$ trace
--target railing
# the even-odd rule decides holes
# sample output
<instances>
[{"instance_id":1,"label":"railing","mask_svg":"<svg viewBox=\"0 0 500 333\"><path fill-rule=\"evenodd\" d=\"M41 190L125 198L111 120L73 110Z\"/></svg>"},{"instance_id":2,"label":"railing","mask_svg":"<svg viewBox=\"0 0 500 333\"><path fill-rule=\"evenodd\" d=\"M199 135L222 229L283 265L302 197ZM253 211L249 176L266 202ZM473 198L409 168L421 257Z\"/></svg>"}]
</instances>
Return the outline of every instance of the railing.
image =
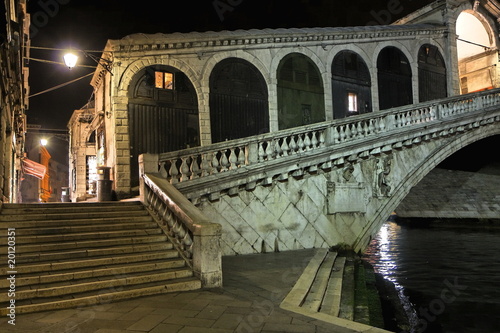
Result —
<instances>
[{"instance_id":1,"label":"railing","mask_svg":"<svg viewBox=\"0 0 500 333\"><path fill-rule=\"evenodd\" d=\"M220 239L222 231L220 224L209 222L200 211L173 186L154 172L158 163L157 155L140 155L141 177L141 184L140 188L141 200L154 214L159 221L160 225L181 255L193 269L195 273L201 280L203 287L212 288L222 286L222 273Z\"/></svg>"},{"instance_id":2,"label":"railing","mask_svg":"<svg viewBox=\"0 0 500 333\"><path fill-rule=\"evenodd\" d=\"M160 154L159 158L158 173L172 184L175 184L237 169L243 166L255 165L264 162L278 159L288 156L297 155L327 147L333 148L340 144L357 142L403 129L407 130L440 122L469 113L481 111L491 106L500 104L500 89L453 97L438 101L434 101L400 107L371 113L349 118L324 122L247 138L218 143L207 146Z\"/></svg>"}]
</instances>

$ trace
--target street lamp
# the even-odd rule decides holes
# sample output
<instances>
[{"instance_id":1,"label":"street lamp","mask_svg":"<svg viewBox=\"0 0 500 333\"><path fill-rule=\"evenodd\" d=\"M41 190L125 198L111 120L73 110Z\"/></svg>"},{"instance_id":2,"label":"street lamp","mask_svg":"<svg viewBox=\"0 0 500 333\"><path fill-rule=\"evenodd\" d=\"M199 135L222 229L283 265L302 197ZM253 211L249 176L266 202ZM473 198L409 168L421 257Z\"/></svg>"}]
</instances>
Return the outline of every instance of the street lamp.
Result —
<instances>
[{"instance_id":1,"label":"street lamp","mask_svg":"<svg viewBox=\"0 0 500 333\"><path fill-rule=\"evenodd\" d=\"M66 53L63 57L65 65L70 69L71 69L75 67L78 59L78 56L72 53Z\"/></svg>"}]
</instances>

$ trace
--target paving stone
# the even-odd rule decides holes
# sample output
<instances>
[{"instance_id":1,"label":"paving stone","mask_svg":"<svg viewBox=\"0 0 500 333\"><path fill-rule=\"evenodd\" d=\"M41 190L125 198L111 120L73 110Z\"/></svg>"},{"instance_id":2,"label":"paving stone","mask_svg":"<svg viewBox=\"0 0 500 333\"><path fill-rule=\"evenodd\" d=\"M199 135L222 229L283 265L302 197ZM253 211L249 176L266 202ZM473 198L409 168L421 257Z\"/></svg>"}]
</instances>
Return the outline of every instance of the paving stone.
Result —
<instances>
[{"instance_id":1,"label":"paving stone","mask_svg":"<svg viewBox=\"0 0 500 333\"><path fill-rule=\"evenodd\" d=\"M148 332L158 325L159 324L165 319L165 317L161 315L149 315L144 317L127 328L128 330L141 331Z\"/></svg>"}]
</instances>

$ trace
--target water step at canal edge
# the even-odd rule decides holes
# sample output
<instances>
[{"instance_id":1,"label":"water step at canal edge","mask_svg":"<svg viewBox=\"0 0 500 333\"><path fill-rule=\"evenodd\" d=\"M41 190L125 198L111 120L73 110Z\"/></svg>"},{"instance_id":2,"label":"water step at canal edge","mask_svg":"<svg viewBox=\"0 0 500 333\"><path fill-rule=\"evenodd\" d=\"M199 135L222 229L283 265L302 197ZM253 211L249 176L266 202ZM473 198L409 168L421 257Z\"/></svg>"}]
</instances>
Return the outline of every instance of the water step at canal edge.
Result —
<instances>
[{"instance_id":1,"label":"water step at canal edge","mask_svg":"<svg viewBox=\"0 0 500 333\"><path fill-rule=\"evenodd\" d=\"M306 268L290 292L281 303L281 308L321 320L340 327L349 329L355 332L390 332L379 328L383 326L382 314L372 272L366 269L358 256L348 251L341 251L337 252L326 249L319 249Z\"/></svg>"},{"instance_id":2,"label":"water step at canal edge","mask_svg":"<svg viewBox=\"0 0 500 333\"><path fill-rule=\"evenodd\" d=\"M5 316L15 307L15 314L88 306L153 294L201 289L201 281L195 277L191 268L179 254L147 209L139 202L116 202L112 203L73 203L35 204L3 204L0 213L0 229L7 230L0 235L0 255L10 261L0 273L0 289L13 291L0 294L0 315Z\"/></svg>"}]
</instances>

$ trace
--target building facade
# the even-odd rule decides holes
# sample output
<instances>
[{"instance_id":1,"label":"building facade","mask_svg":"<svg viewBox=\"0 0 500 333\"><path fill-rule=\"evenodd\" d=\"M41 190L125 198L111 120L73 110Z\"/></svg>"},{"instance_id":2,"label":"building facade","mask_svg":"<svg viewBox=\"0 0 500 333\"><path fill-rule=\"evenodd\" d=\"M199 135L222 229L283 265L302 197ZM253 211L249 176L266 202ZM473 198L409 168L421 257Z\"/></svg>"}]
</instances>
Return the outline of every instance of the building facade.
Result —
<instances>
[{"instance_id":1,"label":"building facade","mask_svg":"<svg viewBox=\"0 0 500 333\"><path fill-rule=\"evenodd\" d=\"M0 37L0 88L1 92L0 101L0 202L17 202L18 198L20 183L23 173L22 166L24 155L24 137L26 129L26 120L25 111L28 106L27 94L29 90L28 81L28 69L24 64L24 58L28 57L29 47L29 16L27 12L27 1L23 0L2 1L5 22L2 18Z\"/></svg>"},{"instance_id":2,"label":"building facade","mask_svg":"<svg viewBox=\"0 0 500 333\"><path fill-rule=\"evenodd\" d=\"M119 40L109 40L103 52L101 64L93 77L94 101L91 118L82 130L81 122L76 121L82 111L76 111L69 126L73 139L72 150L78 146L81 153L70 157L75 180L71 199L76 200L83 192L79 180L89 179L89 156L95 156L96 164L110 166L114 189L120 198L133 195L138 185L138 156L143 153L158 154L276 131L450 96L499 87L498 48L498 1L436 1L390 25L335 28L271 29L177 34L131 35ZM459 20L465 13L482 26L481 32L487 37L484 42L476 36L458 36ZM475 46L475 50L464 52L469 44Z\"/></svg>"}]
</instances>

